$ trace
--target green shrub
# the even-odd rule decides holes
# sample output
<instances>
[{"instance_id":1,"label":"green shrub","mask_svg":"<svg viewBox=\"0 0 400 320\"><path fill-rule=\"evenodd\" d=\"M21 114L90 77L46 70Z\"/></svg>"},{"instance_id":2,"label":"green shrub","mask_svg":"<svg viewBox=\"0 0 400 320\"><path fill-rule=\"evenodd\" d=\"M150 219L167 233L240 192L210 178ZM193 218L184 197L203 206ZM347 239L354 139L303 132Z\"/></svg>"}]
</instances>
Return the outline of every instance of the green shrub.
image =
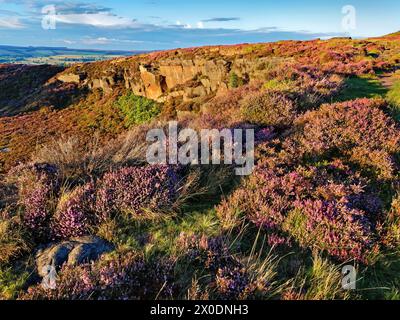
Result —
<instances>
[{"instance_id":1,"label":"green shrub","mask_svg":"<svg viewBox=\"0 0 400 320\"><path fill-rule=\"evenodd\" d=\"M117 99L117 106L122 112L125 116L125 121L127 127L140 124L147 123L160 114L161 110L160 105L156 102L147 98L134 95L133 93L129 93Z\"/></svg>"},{"instance_id":2,"label":"green shrub","mask_svg":"<svg viewBox=\"0 0 400 320\"><path fill-rule=\"evenodd\" d=\"M231 72L229 76L229 87L232 88L237 88L243 85L243 81L235 72Z\"/></svg>"}]
</instances>

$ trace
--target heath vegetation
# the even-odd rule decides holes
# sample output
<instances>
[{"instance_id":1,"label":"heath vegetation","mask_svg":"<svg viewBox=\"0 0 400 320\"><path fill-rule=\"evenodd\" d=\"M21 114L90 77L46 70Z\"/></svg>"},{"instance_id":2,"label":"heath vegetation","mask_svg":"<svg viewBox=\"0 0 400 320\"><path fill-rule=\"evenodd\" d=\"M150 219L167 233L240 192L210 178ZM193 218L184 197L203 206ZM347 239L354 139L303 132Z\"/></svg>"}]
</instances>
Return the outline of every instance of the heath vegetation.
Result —
<instances>
[{"instance_id":1,"label":"heath vegetation","mask_svg":"<svg viewBox=\"0 0 400 320\"><path fill-rule=\"evenodd\" d=\"M335 39L171 50L111 61L75 65L63 71L53 67L0 66L0 299L279 299L290 300L313 299L399 299L400 223L400 124L399 35L390 36L365 40ZM149 165L146 161L146 133L153 128L166 128L170 119L178 121L179 127L196 129L251 128L255 130L255 170L249 177L237 177L231 165ZM93 259L87 259L76 265L66 262L57 267L56 289L42 287L36 264L37 253L50 245L65 244L83 236L98 237L108 242L113 249ZM178 61L197 63L199 58L212 65L210 74L204 71L179 83L171 76ZM358 272L357 291L343 291L341 270L344 265L354 266ZM86 84L60 81L59 74L77 74L86 79ZM142 86L141 79L149 79L158 85ZM122 80L129 76L128 87ZM212 81L219 76L218 86Z\"/></svg>"}]
</instances>

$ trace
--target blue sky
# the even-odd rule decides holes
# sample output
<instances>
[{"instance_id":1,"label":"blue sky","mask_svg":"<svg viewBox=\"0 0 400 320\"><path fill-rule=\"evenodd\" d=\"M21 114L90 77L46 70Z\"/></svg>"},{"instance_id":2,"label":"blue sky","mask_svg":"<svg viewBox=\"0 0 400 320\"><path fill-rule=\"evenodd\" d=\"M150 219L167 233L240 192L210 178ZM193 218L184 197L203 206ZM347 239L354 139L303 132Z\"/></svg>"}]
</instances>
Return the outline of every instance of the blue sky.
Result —
<instances>
[{"instance_id":1,"label":"blue sky","mask_svg":"<svg viewBox=\"0 0 400 320\"><path fill-rule=\"evenodd\" d=\"M350 35L356 37L378 36L400 30L400 1L396 0L301 0L204 0L200 1L186 0L76 0L0 0L0 44L28 46L65 46L73 48L88 48L134 50L151 50L206 45L263 42L292 39L328 38L333 36ZM51 11L46 11L50 16L42 12L42 8L53 4L56 15ZM55 28L43 29L42 24L43 18L47 25L50 21ZM348 21L344 26L343 21Z\"/></svg>"}]
</instances>

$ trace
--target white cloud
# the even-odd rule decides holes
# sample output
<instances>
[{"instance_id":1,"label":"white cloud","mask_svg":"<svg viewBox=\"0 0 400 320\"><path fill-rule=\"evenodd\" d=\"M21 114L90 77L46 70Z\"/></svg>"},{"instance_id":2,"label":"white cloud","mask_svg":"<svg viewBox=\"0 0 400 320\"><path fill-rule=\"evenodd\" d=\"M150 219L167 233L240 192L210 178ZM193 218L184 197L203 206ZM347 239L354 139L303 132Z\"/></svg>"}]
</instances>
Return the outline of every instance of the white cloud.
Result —
<instances>
[{"instance_id":1,"label":"white cloud","mask_svg":"<svg viewBox=\"0 0 400 320\"><path fill-rule=\"evenodd\" d=\"M134 44L143 43L143 41L132 40L128 39L123 39L109 38L105 37L91 38L87 37L82 39L82 43L89 45L105 45L113 43L118 43L123 44L121 43L130 44Z\"/></svg>"},{"instance_id":2,"label":"white cloud","mask_svg":"<svg viewBox=\"0 0 400 320\"><path fill-rule=\"evenodd\" d=\"M200 29L203 29L204 27L204 23L201 21L197 23L197 27Z\"/></svg>"},{"instance_id":3,"label":"white cloud","mask_svg":"<svg viewBox=\"0 0 400 320\"><path fill-rule=\"evenodd\" d=\"M6 17L4 18L0 18L0 28L15 29L19 29L24 28L24 26L17 17Z\"/></svg>"},{"instance_id":4,"label":"white cloud","mask_svg":"<svg viewBox=\"0 0 400 320\"><path fill-rule=\"evenodd\" d=\"M64 43L69 45L77 43L76 42L71 40L65 39L63 39L62 42L64 42Z\"/></svg>"},{"instance_id":5,"label":"white cloud","mask_svg":"<svg viewBox=\"0 0 400 320\"><path fill-rule=\"evenodd\" d=\"M137 28L142 26L134 20L127 18L121 17L108 13L96 13L94 14L64 14L55 15L55 19L57 23L73 24L88 25L98 27L103 27L107 28L111 27L122 28Z\"/></svg>"}]
</instances>

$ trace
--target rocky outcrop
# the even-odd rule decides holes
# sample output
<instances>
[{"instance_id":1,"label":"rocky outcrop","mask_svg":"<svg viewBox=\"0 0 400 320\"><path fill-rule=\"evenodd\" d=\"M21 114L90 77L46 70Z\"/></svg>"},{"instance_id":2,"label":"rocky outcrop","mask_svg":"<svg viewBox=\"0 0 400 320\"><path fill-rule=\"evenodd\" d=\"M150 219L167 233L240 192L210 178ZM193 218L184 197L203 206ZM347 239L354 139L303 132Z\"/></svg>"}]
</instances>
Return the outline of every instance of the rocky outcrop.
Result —
<instances>
[{"instance_id":1,"label":"rocky outcrop","mask_svg":"<svg viewBox=\"0 0 400 320\"><path fill-rule=\"evenodd\" d=\"M230 69L230 63L224 60L212 60L208 61L202 58L197 59L184 60L176 59L167 60L145 65L139 65L138 70L124 71L125 87L131 89L135 94L145 96L148 98L162 102L166 100L180 96L185 100L189 100L197 97L201 97L215 93L222 87L227 88L227 80ZM139 73L139 79L134 77ZM194 82L197 85L193 86Z\"/></svg>"},{"instance_id":2,"label":"rocky outcrop","mask_svg":"<svg viewBox=\"0 0 400 320\"><path fill-rule=\"evenodd\" d=\"M79 84L92 90L99 89L111 94L116 88L123 88L131 90L134 94L162 102L179 99L185 102L201 98L214 96L228 89L230 74L234 73L245 83L255 80L265 80L265 75L275 63L282 63L283 58L256 55L252 54L252 46L239 47L233 48L200 48L192 50L188 49L163 52L110 61L79 65L67 69L58 79L62 81L70 81L75 83L79 78Z\"/></svg>"},{"instance_id":3,"label":"rocky outcrop","mask_svg":"<svg viewBox=\"0 0 400 320\"><path fill-rule=\"evenodd\" d=\"M79 84L81 81L82 80L80 75L76 74L72 74L71 73L67 74L61 74L56 76L56 79L62 82L75 83Z\"/></svg>"},{"instance_id":4,"label":"rocky outcrop","mask_svg":"<svg viewBox=\"0 0 400 320\"><path fill-rule=\"evenodd\" d=\"M56 244L51 244L43 250L39 250L36 255L36 265L38 274L42 277L46 276L48 272L49 266L53 266L57 270L66 263L68 265L80 265L80 264L96 260L103 254L113 250L113 246L104 240L97 237L89 236L84 237L75 238L68 241L64 241Z\"/></svg>"},{"instance_id":5,"label":"rocky outcrop","mask_svg":"<svg viewBox=\"0 0 400 320\"><path fill-rule=\"evenodd\" d=\"M216 93L222 90L226 90L228 86L227 84L232 62L221 58L217 59L207 59L203 57L199 57L190 59L183 59L179 57L169 59L153 61L149 63L145 59L128 63L124 60L110 64L110 70L104 68L100 74L92 75L90 70L85 71L84 64L79 70L79 74L74 74L70 69L56 78L61 81L77 83L92 90L96 89L100 89L107 93L111 92L118 87L124 87L131 90L134 94L146 97L160 102L164 102L170 98L175 98L180 97L185 101L198 97L202 97Z\"/></svg>"}]
</instances>

